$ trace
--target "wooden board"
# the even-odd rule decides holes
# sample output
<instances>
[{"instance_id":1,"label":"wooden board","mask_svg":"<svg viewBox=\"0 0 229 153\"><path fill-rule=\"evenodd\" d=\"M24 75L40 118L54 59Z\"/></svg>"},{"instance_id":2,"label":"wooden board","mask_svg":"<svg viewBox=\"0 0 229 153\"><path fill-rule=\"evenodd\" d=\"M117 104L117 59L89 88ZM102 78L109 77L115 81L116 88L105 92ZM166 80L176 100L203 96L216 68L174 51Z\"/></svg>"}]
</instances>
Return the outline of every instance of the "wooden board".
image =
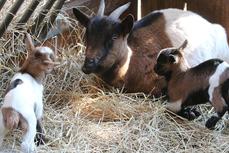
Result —
<instances>
[{"instance_id":1,"label":"wooden board","mask_svg":"<svg viewBox=\"0 0 229 153\"><path fill-rule=\"evenodd\" d=\"M167 8L178 8L183 9L185 1L186 3L187 1L187 9L197 13L202 16L208 20L213 23L218 23L225 27L228 35L229 37L229 0L142 0L142 16L143 16L154 10L162 9Z\"/></svg>"}]
</instances>

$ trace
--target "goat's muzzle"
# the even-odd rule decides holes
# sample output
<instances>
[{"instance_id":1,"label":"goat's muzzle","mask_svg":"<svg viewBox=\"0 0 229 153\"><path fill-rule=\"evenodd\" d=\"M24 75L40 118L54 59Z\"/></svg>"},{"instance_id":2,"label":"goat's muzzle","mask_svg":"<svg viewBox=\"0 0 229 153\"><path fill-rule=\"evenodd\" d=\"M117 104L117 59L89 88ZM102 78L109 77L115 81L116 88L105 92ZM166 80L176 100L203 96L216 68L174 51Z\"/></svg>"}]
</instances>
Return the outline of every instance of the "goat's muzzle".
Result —
<instances>
[{"instance_id":1,"label":"goat's muzzle","mask_svg":"<svg viewBox=\"0 0 229 153\"><path fill-rule=\"evenodd\" d=\"M98 66L98 64L97 60L93 59L90 59L86 58L84 64L82 68L82 70L85 74L89 74L95 72Z\"/></svg>"}]
</instances>

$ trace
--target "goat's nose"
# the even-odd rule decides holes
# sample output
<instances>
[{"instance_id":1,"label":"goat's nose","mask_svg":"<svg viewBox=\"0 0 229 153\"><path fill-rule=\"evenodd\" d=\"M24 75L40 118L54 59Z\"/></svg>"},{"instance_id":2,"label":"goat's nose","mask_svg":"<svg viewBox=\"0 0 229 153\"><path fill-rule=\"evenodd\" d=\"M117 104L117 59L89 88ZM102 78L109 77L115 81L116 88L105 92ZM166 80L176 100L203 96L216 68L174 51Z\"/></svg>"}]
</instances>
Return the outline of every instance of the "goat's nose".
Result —
<instances>
[{"instance_id":1,"label":"goat's nose","mask_svg":"<svg viewBox=\"0 0 229 153\"><path fill-rule=\"evenodd\" d=\"M83 72L87 74L91 73L95 71L97 67L97 64L95 59L90 59L86 58L84 64L82 68Z\"/></svg>"},{"instance_id":2,"label":"goat's nose","mask_svg":"<svg viewBox=\"0 0 229 153\"><path fill-rule=\"evenodd\" d=\"M85 62L85 66L87 67L91 67L95 66L95 60L93 59L86 59Z\"/></svg>"}]
</instances>

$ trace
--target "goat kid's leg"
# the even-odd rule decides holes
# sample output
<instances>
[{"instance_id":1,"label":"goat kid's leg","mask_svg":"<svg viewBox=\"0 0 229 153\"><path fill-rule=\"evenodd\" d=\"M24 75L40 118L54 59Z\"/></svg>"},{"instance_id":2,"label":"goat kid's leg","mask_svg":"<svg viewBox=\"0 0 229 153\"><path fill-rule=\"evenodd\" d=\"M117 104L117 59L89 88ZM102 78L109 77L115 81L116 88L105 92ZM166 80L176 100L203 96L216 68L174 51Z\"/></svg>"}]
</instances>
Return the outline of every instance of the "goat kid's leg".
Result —
<instances>
[{"instance_id":1,"label":"goat kid's leg","mask_svg":"<svg viewBox=\"0 0 229 153\"><path fill-rule=\"evenodd\" d=\"M25 117L26 121L27 119L28 125L27 132L25 134L23 138L22 144L21 145L22 151L26 153L30 153L35 152L36 147L34 141L35 136L36 134L36 130L37 120L35 114L33 113L32 115L31 113L29 117Z\"/></svg>"},{"instance_id":2,"label":"goat kid's leg","mask_svg":"<svg viewBox=\"0 0 229 153\"><path fill-rule=\"evenodd\" d=\"M226 112L228 109L228 107L225 100L222 95L221 90L221 86L214 88L213 92L210 94L212 94L210 99L211 103L215 110L217 114L218 115L214 115L209 119L208 119L205 125L208 129L214 129L214 128L216 124L222 117Z\"/></svg>"},{"instance_id":3,"label":"goat kid's leg","mask_svg":"<svg viewBox=\"0 0 229 153\"><path fill-rule=\"evenodd\" d=\"M3 117L1 109L0 110L0 148L2 146L3 140L5 136L6 132L6 129L5 129Z\"/></svg>"},{"instance_id":4,"label":"goat kid's leg","mask_svg":"<svg viewBox=\"0 0 229 153\"><path fill-rule=\"evenodd\" d=\"M46 141L46 138L45 138L43 130L41 124L41 120L37 120L37 124L36 128L37 132L36 135L35 140L34 140L37 146L42 145L44 145Z\"/></svg>"},{"instance_id":5,"label":"goat kid's leg","mask_svg":"<svg viewBox=\"0 0 229 153\"><path fill-rule=\"evenodd\" d=\"M228 109L228 107L224 107L221 112L217 112L217 115L213 115L212 117L208 119L205 125L207 128L213 130L216 124L223 116L227 111Z\"/></svg>"},{"instance_id":6,"label":"goat kid's leg","mask_svg":"<svg viewBox=\"0 0 229 153\"><path fill-rule=\"evenodd\" d=\"M197 110L195 107L185 107L187 108L182 108L177 114L189 120L193 120L201 115L202 114L198 111Z\"/></svg>"}]
</instances>

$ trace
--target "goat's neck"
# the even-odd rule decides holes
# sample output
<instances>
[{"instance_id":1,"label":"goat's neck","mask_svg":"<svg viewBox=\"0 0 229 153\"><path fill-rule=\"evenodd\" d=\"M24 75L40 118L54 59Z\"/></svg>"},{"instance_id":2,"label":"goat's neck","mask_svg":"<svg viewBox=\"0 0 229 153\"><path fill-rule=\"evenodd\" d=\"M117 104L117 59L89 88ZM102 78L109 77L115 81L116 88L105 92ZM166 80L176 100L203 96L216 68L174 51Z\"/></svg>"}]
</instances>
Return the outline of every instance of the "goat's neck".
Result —
<instances>
[{"instance_id":1,"label":"goat's neck","mask_svg":"<svg viewBox=\"0 0 229 153\"><path fill-rule=\"evenodd\" d=\"M175 65L172 72L171 73L171 79L174 80L181 79L187 71L189 68L188 64L184 61L180 62L182 63L178 63L178 65Z\"/></svg>"},{"instance_id":2,"label":"goat's neck","mask_svg":"<svg viewBox=\"0 0 229 153\"><path fill-rule=\"evenodd\" d=\"M26 73L30 74L40 85L42 83L44 79L46 74L43 70L39 70L38 68L33 67L26 63L27 64L24 64L20 70L18 71L22 73Z\"/></svg>"},{"instance_id":3,"label":"goat's neck","mask_svg":"<svg viewBox=\"0 0 229 153\"><path fill-rule=\"evenodd\" d=\"M119 65L118 74L119 78L123 78L126 74L128 70L132 54L132 51L128 45L126 45L125 48L125 56L119 61Z\"/></svg>"}]
</instances>

